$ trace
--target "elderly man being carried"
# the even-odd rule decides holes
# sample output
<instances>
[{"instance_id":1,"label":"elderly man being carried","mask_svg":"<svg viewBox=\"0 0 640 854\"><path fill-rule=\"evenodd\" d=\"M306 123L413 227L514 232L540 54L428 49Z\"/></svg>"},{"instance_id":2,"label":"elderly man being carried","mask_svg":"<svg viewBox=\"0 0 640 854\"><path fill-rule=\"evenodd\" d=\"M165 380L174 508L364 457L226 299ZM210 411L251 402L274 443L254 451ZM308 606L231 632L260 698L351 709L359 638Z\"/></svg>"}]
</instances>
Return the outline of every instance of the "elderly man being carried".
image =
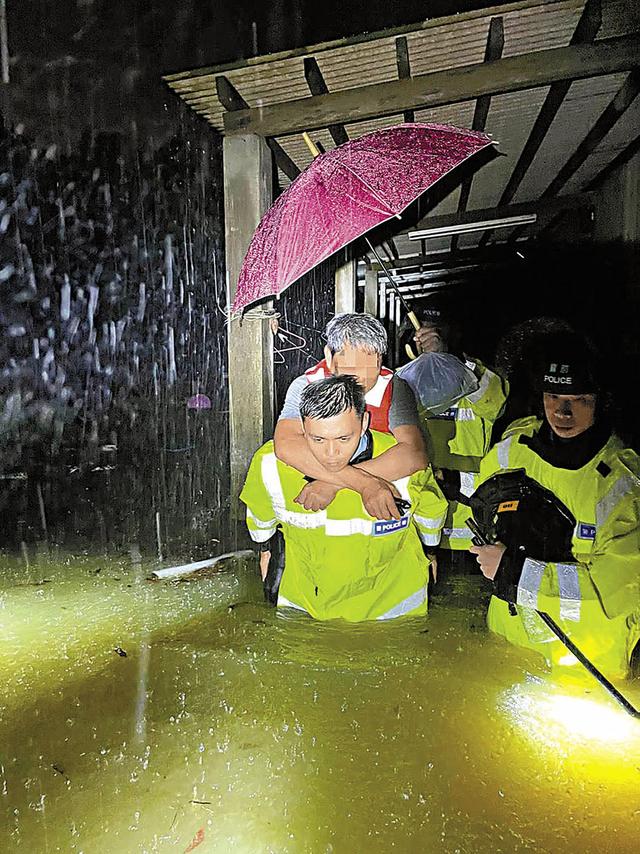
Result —
<instances>
[{"instance_id":1,"label":"elderly man being carried","mask_svg":"<svg viewBox=\"0 0 640 854\"><path fill-rule=\"evenodd\" d=\"M420 430L416 402L410 387L381 364L387 348L386 330L377 319L365 314L342 314L335 317L328 323L325 359L290 384L274 435L275 453L278 459L302 472L311 482L301 482L301 490L295 501L307 510L325 509L343 487L359 493L368 514L379 519L400 518L394 499L398 497L393 481L423 470L428 464L424 441ZM362 387L373 430L393 435L395 440L382 453L367 461L346 465L338 471L325 466L310 452L300 420L300 401L303 390L310 384L333 375L352 375Z\"/></svg>"},{"instance_id":2,"label":"elderly man being carried","mask_svg":"<svg viewBox=\"0 0 640 854\"><path fill-rule=\"evenodd\" d=\"M348 487L339 489L326 508L308 511L297 500L306 483L303 473L277 458L272 440L255 453L240 497L247 507L247 525L253 541L266 543L280 527L286 544L284 569L277 598L277 606L298 608L318 619L342 618L351 622L426 614L429 561L423 553L422 542L430 548L438 544L447 504L429 468L393 481L395 517L380 520L366 510L361 494ZM371 463L398 446L392 435L369 429L370 416L365 408L365 394L355 377L328 377L306 385L300 397L301 430L307 453L321 470L339 476L358 461Z\"/></svg>"}]
</instances>

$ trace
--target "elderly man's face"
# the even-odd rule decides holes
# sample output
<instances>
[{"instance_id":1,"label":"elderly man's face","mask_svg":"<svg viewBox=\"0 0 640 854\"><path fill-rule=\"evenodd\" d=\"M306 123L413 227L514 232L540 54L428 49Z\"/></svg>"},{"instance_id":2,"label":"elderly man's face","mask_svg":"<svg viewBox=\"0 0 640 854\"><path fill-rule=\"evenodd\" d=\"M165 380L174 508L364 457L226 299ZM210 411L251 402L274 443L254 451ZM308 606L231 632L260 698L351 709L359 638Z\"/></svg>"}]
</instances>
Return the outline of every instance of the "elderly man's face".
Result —
<instances>
[{"instance_id":1,"label":"elderly man's face","mask_svg":"<svg viewBox=\"0 0 640 854\"><path fill-rule=\"evenodd\" d=\"M349 375L354 377L366 393L374 387L379 377L382 361L381 356L372 352L355 348L350 345L345 345L342 350L332 354L328 347L325 347L325 357L330 371L335 375Z\"/></svg>"},{"instance_id":2,"label":"elderly man's face","mask_svg":"<svg viewBox=\"0 0 640 854\"><path fill-rule=\"evenodd\" d=\"M573 438L580 435L593 425L595 420L596 394L570 395L558 395L550 393L544 393L544 409L546 417L554 433L563 438Z\"/></svg>"},{"instance_id":3,"label":"elderly man's face","mask_svg":"<svg viewBox=\"0 0 640 854\"><path fill-rule=\"evenodd\" d=\"M330 471L335 472L339 471L347 465L357 448L361 438L366 430L368 423L368 413L362 419L354 410L350 409L333 417L322 419L307 417L303 419L303 428L306 441L312 454L321 465Z\"/></svg>"}]
</instances>

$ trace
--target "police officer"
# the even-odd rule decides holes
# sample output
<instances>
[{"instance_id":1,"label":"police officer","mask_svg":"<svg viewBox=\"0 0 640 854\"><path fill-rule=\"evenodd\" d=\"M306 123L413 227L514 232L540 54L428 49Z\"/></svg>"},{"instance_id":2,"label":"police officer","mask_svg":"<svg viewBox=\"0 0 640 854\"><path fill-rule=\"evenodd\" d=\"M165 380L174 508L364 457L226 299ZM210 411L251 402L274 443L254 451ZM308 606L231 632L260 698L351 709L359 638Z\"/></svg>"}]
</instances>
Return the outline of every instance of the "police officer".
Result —
<instances>
[{"instance_id":1,"label":"police officer","mask_svg":"<svg viewBox=\"0 0 640 854\"><path fill-rule=\"evenodd\" d=\"M377 519L367 511L360 493L348 488L340 489L327 507L316 511L304 509L296 499L305 483L304 474L277 458L272 440L255 453L240 497L247 507L247 527L254 542L267 543L280 528L285 538L284 569L278 590L271 591L279 607L293 607L321 620L338 618L355 621L426 614L429 559L423 555L422 543L430 549L438 544L447 504L429 468L393 482L399 496L399 518ZM370 414L365 408L365 392L354 376L327 377L305 385L300 398L301 424L309 453L324 468L337 474L350 464L378 457L397 444L392 434L369 430Z\"/></svg>"},{"instance_id":2,"label":"police officer","mask_svg":"<svg viewBox=\"0 0 640 854\"><path fill-rule=\"evenodd\" d=\"M441 541L441 554L449 552L449 560L456 562L456 555L463 561L471 544L471 533L464 523L469 515L468 500L475 490L481 461L490 448L493 425L502 412L508 395L508 383L503 378L476 359L467 359L463 353L460 328L444 304L431 298L422 311L422 327L415 332L414 341L419 352L448 352L460 357L475 375L478 382L477 390L453 403L446 412L435 416L418 407L427 448L427 455L449 501L449 510Z\"/></svg>"},{"instance_id":3,"label":"police officer","mask_svg":"<svg viewBox=\"0 0 640 854\"><path fill-rule=\"evenodd\" d=\"M609 676L628 676L633 652L640 639L640 458L624 445L611 429L604 404L607 380L600 378L601 363L586 341L575 332L550 336L540 376L544 416L523 418L508 427L504 439L492 449L481 465L480 482L496 474L523 469L530 478L553 493L575 520L570 546L571 558L550 563L523 546L517 549L503 543L471 547L483 574L495 584L488 612L488 627L511 642L540 651L551 664L575 664L575 660L549 632L534 611L547 612L592 662ZM516 504L505 509L517 511Z\"/></svg>"}]
</instances>

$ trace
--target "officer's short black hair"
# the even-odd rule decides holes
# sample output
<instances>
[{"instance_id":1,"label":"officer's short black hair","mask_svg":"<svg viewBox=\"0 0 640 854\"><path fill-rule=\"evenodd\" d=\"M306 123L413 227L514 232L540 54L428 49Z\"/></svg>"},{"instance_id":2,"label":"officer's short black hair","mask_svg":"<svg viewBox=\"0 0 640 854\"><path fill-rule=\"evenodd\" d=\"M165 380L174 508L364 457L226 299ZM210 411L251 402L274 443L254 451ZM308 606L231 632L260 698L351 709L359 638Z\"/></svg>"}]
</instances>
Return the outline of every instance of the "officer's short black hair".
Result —
<instances>
[{"instance_id":1,"label":"officer's short black hair","mask_svg":"<svg viewBox=\"0 0 640 854\"><path fill-rule=\"evenodd\" d=\"M366 409L365 398L363 389L354 377L346 375L332 377L309 383L302 392L300 403L300 415L303 421L305 418L324 419L334 417L352 409L362 418Z\"/></svg>"}]
</instances>

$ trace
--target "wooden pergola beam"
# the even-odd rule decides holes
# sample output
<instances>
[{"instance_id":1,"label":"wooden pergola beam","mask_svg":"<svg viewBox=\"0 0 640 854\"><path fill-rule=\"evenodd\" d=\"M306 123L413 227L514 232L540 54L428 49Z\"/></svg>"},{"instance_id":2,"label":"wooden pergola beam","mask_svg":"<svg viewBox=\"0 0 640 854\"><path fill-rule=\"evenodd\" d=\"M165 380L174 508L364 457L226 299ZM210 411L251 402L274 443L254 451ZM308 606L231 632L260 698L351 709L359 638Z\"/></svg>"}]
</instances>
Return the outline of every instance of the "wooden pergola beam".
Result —
<instances>
[{"instance_id":1,"label":"wooden pergola beam","mask_svg":"<svg viewBox=\"0 0 640 854\"><path fill-rule=\"evenodd\" d=\"M216 78L216 88L219 100L226 110L238 110L249 109L249 106L234 86L225 76L221 75ZM293 181L300 174L300 170L293 160L289 156L275 139L269 138L266 142L273 154L277 165L288 178Z\"/></svg>"},{"instance_id":2,"label":"wooden pergola beam","mask_svg":"<svg viewBox=\"0 0 640 854\"><path fill-rule=\"evenodd\" d=\"M575 151L540 197L544 200L555 196L576 172L637 97L640 91L640 71L634 70L627 78L612 100Z\"/></svg>"},{"instance_id":3,"label":"wooden pergola beam","mask_svg":"<svg viewBox=\"0 0 640 854\"><path fill-rule=\"evenodd\" d=\"M314 57L306 57L304 60L304 73L307 84L312 96L327 95L329 91L317 61ZM333 124L328 126L328 130L334 142L337 146L347 142L349 138L343 124Z\"/></svg>"},{"instance_id":4,"label":"wooden pergola beam","mask_svg":"<svg viewBox=\"0 0 640 854\"><path fill-rule=\"evenodd\" d=\"M484 58L484 62L493 62L501 58L504 47L504 27L502 17L494 17L490 21ZM477 99L472 124L472 130L480 132L484 132L491 102L491 95L484 95ZM458 205L458 214L466 211L473 181L473 175L469 175L462 183ZM451 250L456 251L458 243L458 236L453 236L451 242Z\"/></svg>"},{"instance_id":5,"label":"wooden pergola beam","mask_svg":"<svg viewBox=\"0 0 640 854\"><path fill-rule=\"evenodd\" d=\"M541 145L573 81L562 81L553 84L550 88L511 176L499 201L499 205L505 205L510 203L522 181ZM601 0L587 0L584 9L572 38L571 45L592 43L601 25Z\"/></svg>"},{"instance_id":6,"label":"wooden pergola beam","mask_svg":"<svg viewBox=\"0 0 640 854\"><path fill-rule=\"evenodd\" d=\"M504 58L494 62L474 64L418 76L407 79L382 83L255 108L238 110L223 115L226 135L250 132L267 137L288 135L338 124L394 115L415 108L425 109L477 98L486 95L499 95L547 85L563 80L575 80L612 74L636 68L640 63L640 35L631 35L609 39L586 45L573 45Z\"/></svg>"},{"instance_id":7,"label":"wooden pergola beam","mask_svg":"<svg viewBox=\"0 0 640 854\"><path fill-rule=\"evenodd\" d=\"M578 170L635 99L640 92L640 71L635 69L627 78L612 100L575 151L539 198L544 201L554 197ZM514 229L508 239L509 243L513 244L525 234L529 237L540 233L539 223L532 227L526 226L520 226ZM551 223L546 224L542 230L546 231L552 228L564 215L564 211L560 211L553 219Z\"/></svg>"},{"instance_id":8,"label":"wooden pergola beam","mask_svg":"<svg viewBox=\"0 0 640 854\"><path fill-rule=\"evenodd\" d=\"M395 39L396 61L399 80L411 78L410 56L409 58L408 42L406 36L401 36ZM404 123L412 123L415 119L414 110L405 110L403 116Z\"/></svg>"}]
</instances>

